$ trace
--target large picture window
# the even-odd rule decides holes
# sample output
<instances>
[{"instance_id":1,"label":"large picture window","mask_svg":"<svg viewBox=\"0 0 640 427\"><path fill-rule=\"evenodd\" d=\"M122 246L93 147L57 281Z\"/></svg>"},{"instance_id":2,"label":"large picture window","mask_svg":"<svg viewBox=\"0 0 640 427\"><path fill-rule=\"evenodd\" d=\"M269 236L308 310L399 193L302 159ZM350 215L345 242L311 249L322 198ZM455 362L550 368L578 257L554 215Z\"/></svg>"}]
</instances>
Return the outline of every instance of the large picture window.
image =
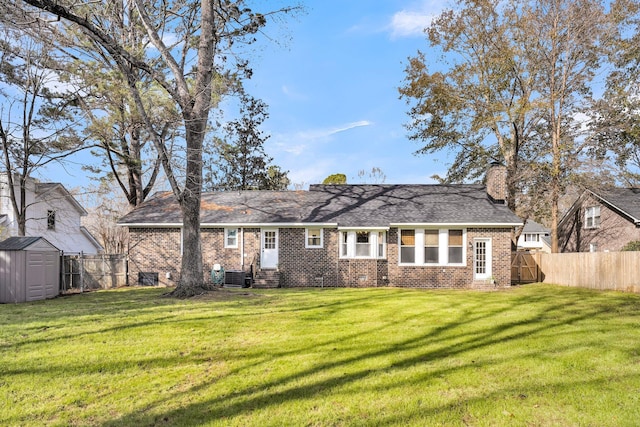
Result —
<instances>
[{"instance_id":1,"label":"large picture window","mask_svg":"<svg viewBox=\"0 0 640 427\"><path fill-rule=\"evenodd\" d=\"M593 207L587 207L585 210L585 228L599 228L600 224L600 206L595 206Z\"/></svg>"},{"instance_id":2,"label":"large picture window","mask_svg":"<svg viewBox=\"0 0 640 427\"><path fill-rule=\"evenodd\" d=\"M462 229L399 229L399 264L404 265L420 265L424 266L433 265L465 265L465 252L466 230Z\"/></svg>"}]
</instances>

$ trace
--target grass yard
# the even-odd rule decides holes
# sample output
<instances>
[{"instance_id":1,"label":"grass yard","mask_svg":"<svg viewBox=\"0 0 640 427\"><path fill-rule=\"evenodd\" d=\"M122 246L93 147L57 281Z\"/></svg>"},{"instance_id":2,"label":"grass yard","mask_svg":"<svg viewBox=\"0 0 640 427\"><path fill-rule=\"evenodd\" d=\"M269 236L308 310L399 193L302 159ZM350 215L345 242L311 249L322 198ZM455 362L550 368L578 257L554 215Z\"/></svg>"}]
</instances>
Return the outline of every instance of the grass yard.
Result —
<instances>
[{"instance_id":1,"label":"grass yard","mask_svg":"<svg viewBox=\"0 0 640 427\"><path fill-rule=\"evenodd\" d=\"M163 289L127 289L99 292L19 305L0 305L0 425L157 426L207 425L242 426L444 425L449 426L634 426L640 424L640 295L529 284L503 292L433 291L390 289L298 289L217 291L196 299L178 300L162 297Z\"/></svg>"}]
</instances>

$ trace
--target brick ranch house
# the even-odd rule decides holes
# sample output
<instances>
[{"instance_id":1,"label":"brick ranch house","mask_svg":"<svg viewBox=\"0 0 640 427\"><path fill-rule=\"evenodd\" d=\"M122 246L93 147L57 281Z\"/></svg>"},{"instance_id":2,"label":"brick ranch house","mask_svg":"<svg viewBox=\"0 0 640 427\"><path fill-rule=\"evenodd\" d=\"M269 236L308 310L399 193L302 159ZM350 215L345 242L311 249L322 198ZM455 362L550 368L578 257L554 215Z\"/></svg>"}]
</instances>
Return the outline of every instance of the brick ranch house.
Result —
<instances>
[{"instance_id":1,"label":"brick ranch house","mask_svg":"<svg viewBox=\"0 0 640 427\"><path fill-rule=\"evenodd\" d=\"M308 191L252 191L204 193L202 197L201 222L204 277L209 282L211 267L219 263L225 270L252 271L256 274L255 287L271 282L271 286L292 287L320 286L335 287L367 287L386 286L428 288L469 288L491 286L510 286L510 266L513 229L523 223L505 205L505 168L492 165L487 174L487 186L472 184L450 185L311 185ZM179 281L181 260L181 212L171 193L159 193L122 218L120 224L129 228L130 236L130 278L156 276L160 285L173 286Z\"/></svg>"}]
</instances>

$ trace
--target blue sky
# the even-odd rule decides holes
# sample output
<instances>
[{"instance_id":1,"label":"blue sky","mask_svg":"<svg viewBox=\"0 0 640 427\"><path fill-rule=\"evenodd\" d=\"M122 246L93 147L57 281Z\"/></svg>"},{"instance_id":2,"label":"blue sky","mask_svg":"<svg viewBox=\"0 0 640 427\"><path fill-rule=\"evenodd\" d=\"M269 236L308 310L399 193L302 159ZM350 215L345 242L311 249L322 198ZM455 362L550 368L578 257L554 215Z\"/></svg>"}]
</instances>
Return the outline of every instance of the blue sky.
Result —
<instances>
[{"instance_id":1,"label":"blue sky","mask_svg":"<svg viewBox=\"0 0 640 427\"><path fill-rule=\"evenodd\" d=\"M307 2L307 13L288 23L288 30L292 38L287 49L272 45L254 64L255 73L250 91L270 105L270 119L264 125L265 132L271 135L266 147L274 162L289 172L291 182L311 184L320 182L332 173L345 173L349 183L359 183L358 172L376 167L383 170L387 183L431 183L430 175L446 173L446 154L430 157L412 155L419 145L408 140L403 124L408 120L406 103L398 98L398 87L402 84L407 58L427 47L422 29L443 9L443 2L418 0L325 0Z\"/></svg>"},{"instance_id":2,"label":"blue sky","mask_svg":"<svg viewBox=\"0 0 640 427\"><path fill-rule=\"evenodd\" d=\"M290 38L284 45L273 42L261 42L259 52L252 59L254 74L247 86L250 93L268 103L270 116L263 126L263 131L271 136L264 147L275 164L288 171L292 183L308 185L320 182L330 174L345 173L349 183L359 183L358 171L380 168L386 176L386 183L432 183L431 175L446 173L446 152L432 156L416 156L412 154L421 146L408 140L403 124L408 120L406 103L398 98L398 87L402 85L407 58L416 54L418 49L426 49L427 44L422 30L444 7L443 2L426 0L307 0L305 13L266 29L266 35L273 39ZM91 160L88 153L74 158L76 163L67 165L64 170L57 168L44 171L38 177L45 180L61 182L71 189L88 185L89 180L80 169L80 164Z\"/></svg>"}]
</instances>

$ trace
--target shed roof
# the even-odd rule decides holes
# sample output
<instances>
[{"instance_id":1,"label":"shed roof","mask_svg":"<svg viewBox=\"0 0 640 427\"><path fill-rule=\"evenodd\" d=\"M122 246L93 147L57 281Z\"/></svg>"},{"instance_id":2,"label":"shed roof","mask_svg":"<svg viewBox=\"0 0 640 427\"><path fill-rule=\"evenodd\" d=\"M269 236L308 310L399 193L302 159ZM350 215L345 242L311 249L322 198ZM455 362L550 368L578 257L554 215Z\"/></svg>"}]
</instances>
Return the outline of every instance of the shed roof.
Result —
<instances>
[{"instance_id":1,"label":"shed roof","mask_svg":"<svg viewBox=\"0 0 640 427\"><path fill-rule=\"evenodd\" d=\"M21 251L40 243L43 248L47 247L53 250L58 250L58 249L42 237L29 237L13 236L15 237L10 237L1 242L0 243L0 250L9 251Z\"/></svg>"},{"instance_id":2,"label":"shed roof","mask_svg":"<svg viewBox=\"0 0 640 427\"><path fill-rule=\"evenodd\" d=\"M456 185L312 185L308 191L238 191L203 193L201 204L201 225L226 224L275 224L299 225L306 224L334 224L340 227L388 227L393 224L469 224L510 226L521 225L522 221L504 205L492 202L486 193L484 186L472 184ZM129 226L178 225L182 223L181 210L171 193L161 193L148 200L120 220L120 224Z\"/></svg>"}]
</instances>

